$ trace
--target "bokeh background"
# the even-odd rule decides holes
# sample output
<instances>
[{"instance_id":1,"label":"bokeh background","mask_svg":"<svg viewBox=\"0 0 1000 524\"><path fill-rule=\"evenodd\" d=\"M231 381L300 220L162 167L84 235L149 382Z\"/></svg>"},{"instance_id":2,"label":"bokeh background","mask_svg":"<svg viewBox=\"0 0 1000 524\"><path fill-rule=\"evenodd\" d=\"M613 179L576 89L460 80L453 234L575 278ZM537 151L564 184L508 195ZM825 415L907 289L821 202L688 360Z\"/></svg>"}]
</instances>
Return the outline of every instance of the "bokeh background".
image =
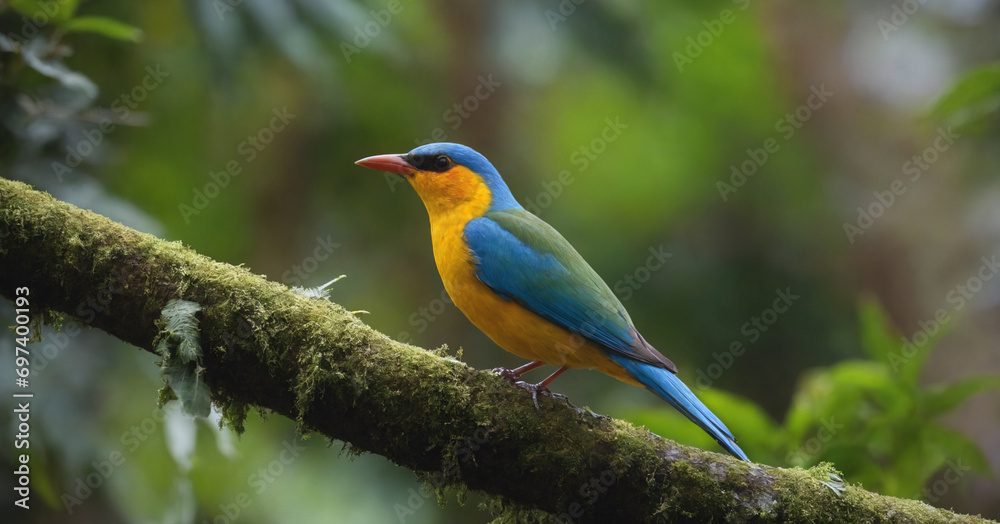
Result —
<instances>
[{"instance_id":1,"label":"bokeh background","mask_svg":"<svg viewBox=\"0 0 1000 524\"><path fill-rule=\"evenodd\" d=\"M433 263L425 210L416 195L399 179L352 165L361 156L403 152L428 141L465 143L490 158L523 204L561 231L615 290L644 336L679 365L682 376L731 427L752 459L776 466L808 466L831 460L849 483L959 511L1000 518L1000 355L996 341L1000 333L1000 191L997 114L1000 104L1000 11L995 0L836 2L570 0L537 2L266 0L162 2L26 0L0 3L0 176L26 181L64 200L288 285L316 286L342 274L330 296L382 332L425 348L446 345L476 369L521 364L478 332L447 299ZM2 476L4 522L486 522L492 518L483 495L429 492L412 472L315 435L300 440L291 421L262 413L252 415L244 435L156 407L161 380L155 357L69 319L33 347L32 498L29 512L13 507L10 475ZM554 389L599 412L629 420L681 442L718 450L712 441L653 395L587 370L561 376ZM7 443L0 453L3 469L14 468L15 449ZM15 432L10 408L0 416L5 436ZM3 359L14 358L10 334L0 337ZM13 389L13 371L5 365L0 393ZM4 325L11 325L12 304L0 304Z\"/></svg>"}]
</instances>

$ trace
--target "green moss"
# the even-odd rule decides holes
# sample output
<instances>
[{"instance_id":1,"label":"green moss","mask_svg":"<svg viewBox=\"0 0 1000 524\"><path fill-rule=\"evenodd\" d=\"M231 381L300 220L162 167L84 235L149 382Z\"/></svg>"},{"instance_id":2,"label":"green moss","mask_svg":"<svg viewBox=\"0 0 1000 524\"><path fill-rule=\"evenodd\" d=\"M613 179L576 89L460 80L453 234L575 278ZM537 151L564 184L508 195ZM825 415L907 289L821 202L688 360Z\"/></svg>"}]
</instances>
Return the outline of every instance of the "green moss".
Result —
<instances>
[{"instance_id":1,"label":"green moss","mask_svg":"<svg viewBox=\"0 0 1000 524\"><path fill-rule=\"evenodd\" d=\"M49 325L57 333L61 330L67 317L62 313L49 308L43 308L38 318L41 324ZM37 332L41 332L40 328Z\"/></svg>"},{"instance_id":2,"label":"green moss","mask_svg":"<svg viewBox=\"0 0 1000 524\"><path fill-rule=\"evenodd\" d=\"M838 477L842 476L843 474L835 468L834 464L830 462L822 462L819 464L806 470L809 476L820 481L828 481L831 475L834 475ZM802 468L792 468L795 470L799 470Z\"/></svg>"},{"instance_id":3,"label":"green moss","mask_svg":"<svg viewBox=\"0 0 1000 524\"><path fill-rule=\"evenodd\" d=\"M495 496L488 496L484 502L479 505L480 509L487 512L493 516L492 524L555 524L559 522L555 516L549 513L522 505L504 498Z\"/></svg>"},{"instance_id":4,"label":"green moss","mask_svg":"<svg viewBox=\"0 0 1000 524\"><path fill-rule=\"evenodd\" d=\"M251 405L231 399L219 399L217 398L214 403L221 412L221 417L219 421L220 428L227 427L233 430L238 436L242 435L245 430L245 422Z\"/></svg>"}]
</instances>

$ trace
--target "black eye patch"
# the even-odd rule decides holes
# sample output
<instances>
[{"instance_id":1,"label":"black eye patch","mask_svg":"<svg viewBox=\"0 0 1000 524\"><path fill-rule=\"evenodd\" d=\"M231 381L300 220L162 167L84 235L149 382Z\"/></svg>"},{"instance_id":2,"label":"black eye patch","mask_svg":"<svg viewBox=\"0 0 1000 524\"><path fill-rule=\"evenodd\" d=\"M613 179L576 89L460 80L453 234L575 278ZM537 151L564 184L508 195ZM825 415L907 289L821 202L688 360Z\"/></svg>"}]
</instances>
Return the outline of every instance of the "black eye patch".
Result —
<instances>
[{"instance_id":1,"label":"black eye patch","mask_svg":"<svg viewBox=\"0 0 1000 524\"><path fill-rule=\"evenodd\" d=\"M454 165L450 158L445 155L408 155L407 162L416 168L422 171L439 172L444 172L448 170Z\"/></svg>"}]
</instances>

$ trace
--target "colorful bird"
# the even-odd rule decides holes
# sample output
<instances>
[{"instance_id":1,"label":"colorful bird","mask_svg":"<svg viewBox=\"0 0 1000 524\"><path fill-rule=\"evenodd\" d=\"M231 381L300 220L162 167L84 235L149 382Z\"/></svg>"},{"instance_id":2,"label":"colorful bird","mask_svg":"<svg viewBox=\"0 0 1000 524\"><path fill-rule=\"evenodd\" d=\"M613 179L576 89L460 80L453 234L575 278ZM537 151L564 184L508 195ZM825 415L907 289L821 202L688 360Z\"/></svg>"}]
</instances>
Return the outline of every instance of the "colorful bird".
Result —
<instances>
[{"instance_id":1,"label":"colorful bird","mask_svg":"<svg viewBox=\"0 0 1000 524\"><path fill-rule=\"evenodd\" d=\"M434 143L415 148L408 153L373 156L355 162L360 166L401 174L415 189L429 213L435 262L449 296L469 320L505 350L532 361L503 375L516 380L523 373L549 363L559 370L530 388L534 396L568 368L593 368L629 384L649 388L713 437L722 447L740 459L748 460L728 428L676 377L677 367L640 335L620 301L568 241L552 227L520 206L495 168L486 158L467 146L451 143Z\"/></svg>"}]
</instances>

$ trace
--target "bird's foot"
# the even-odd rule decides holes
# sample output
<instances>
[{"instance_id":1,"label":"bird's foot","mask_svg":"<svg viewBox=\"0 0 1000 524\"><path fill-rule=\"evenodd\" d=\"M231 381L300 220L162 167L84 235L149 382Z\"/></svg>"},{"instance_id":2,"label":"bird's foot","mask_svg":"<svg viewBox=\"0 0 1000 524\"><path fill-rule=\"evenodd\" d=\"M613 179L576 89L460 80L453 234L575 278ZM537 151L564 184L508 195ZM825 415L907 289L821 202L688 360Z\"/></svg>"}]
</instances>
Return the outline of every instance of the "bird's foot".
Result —
<instances>
[{"instance_id":1,"label":"bird's foot","mask_svg":"<svg viewBox=\"0 0 1000 524\"><path fill-rule=\"evenodd\" d=\"M531 393L533 402L537 410L541 410L537 399L539 394L555 398L557 394L552 393L546 386L539 384L531 384L520 380L513 383L516 384L515 385ZM558 395L558 397L567 398L562 395Z\"/></svg>"},{"instance_id":2,"label":"bird's foot","mask_svg":"<svg viewBox=\"0 0 1000 524\"><path fill-rule=\"evenodd\" d=\"M546 386L541 384L531 384L519 379L521 375L514 370L501 367L491 369L495 374L513 384L531 393L534 404L536 409L540 409L538 402L538 397L539 393L556 398L567 399L564 395L555 394L548 390Z\"/></svg>"},{"instance_id":3,"label":"bird's foot","mask_svg":"<svg viewBox=\"0 0 1000 524\"><path fill-rule=\"evenodd\" d=\"M566 395L552 392L545 386L540 383L538 384L532 384L522 381L516 381L514 384L532 394L532 399L536 409L541 409L538 400L539 395L546 396L557 400L561 400L567 403L571 407L579 411L579 409L571 403Z\"/></svg>"},{"instance_id":4,"label":"bird's foot","mask_svg":"<svg viewBox=\"0 0 1000 524\"><path fill-rule=\"evenodd\" d=\"M502 378L512 383L516 383L520 380L520 375L516 374L513 370L501 367L492 369L492 372L496 374Z\"/></svg>"},{"instance_id":5,"label":"bird's foot","mask_svg":"<svg viewBox=\"0 0 1000 524\"><path fill-rule=\"evenodd\" d=\"M602 419L607 417L596 413L590 410L577 407L569 400L568 396L550 391L546 386L539 384L531 384L521 380L517 380L509 376L504 374L505 371L509 373L509 371L502 368L498 368L494 370L504 378L511 381L517 386L531 393L533 402L536 408L540 411L540 406L538 402L539 395L546 396L564 402L579 414L584 415L588 415L596 419Z\"/></svg>"}]
</instances>

